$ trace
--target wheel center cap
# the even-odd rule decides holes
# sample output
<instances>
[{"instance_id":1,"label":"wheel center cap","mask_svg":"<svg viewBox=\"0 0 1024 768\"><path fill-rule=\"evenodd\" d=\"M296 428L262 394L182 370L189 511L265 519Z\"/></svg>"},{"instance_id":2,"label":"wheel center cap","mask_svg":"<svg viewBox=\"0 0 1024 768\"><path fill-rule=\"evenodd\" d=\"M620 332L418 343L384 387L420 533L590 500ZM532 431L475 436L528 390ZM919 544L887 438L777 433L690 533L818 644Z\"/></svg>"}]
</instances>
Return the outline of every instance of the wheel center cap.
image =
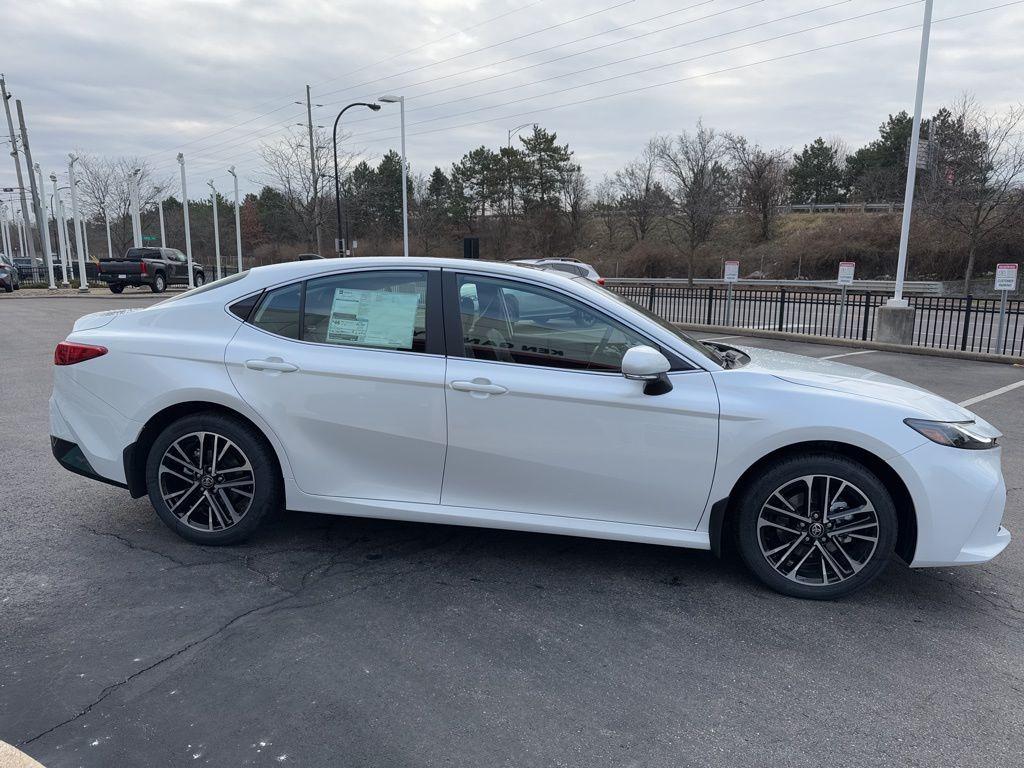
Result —
<instances>
[{"instance_id":1,"label":"wheel center cap","mask_svg":"<svg viewBox=\"0 0 1024 768\"><path fill-rule=\"evenodd\" d=\"M202 488L206 489L210 489L214 486L215 482L213 477L209 475L203 475L200 480L200 484Z\"/></svg>"},{"instance_id":2,"label":"wheel center cap","mask_svg":"<svg viewBox=\"0 0 1024 768\"><path fill-rule=\"evenodd\" d=\"M820 538L825 532L825 528L823 524L819 522L815 522L810 525L809 532L812 536L816 538Z\"/></svg>"}]
</instances>

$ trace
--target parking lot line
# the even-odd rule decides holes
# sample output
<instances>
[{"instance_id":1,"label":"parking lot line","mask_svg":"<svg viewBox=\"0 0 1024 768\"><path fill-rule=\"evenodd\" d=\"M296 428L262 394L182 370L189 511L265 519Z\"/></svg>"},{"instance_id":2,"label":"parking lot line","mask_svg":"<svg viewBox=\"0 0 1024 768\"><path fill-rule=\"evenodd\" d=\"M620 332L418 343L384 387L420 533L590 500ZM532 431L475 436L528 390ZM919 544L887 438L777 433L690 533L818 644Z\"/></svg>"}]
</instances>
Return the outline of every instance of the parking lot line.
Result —
<instances>
[{"instance_id":1,"label":"parking lot line","mask_svg":"<svg viewBox=\"0 0 1024 768\"><path fill-rule=\"evenodd\" d=\"M875 352L877 350L862 350L860 351L847 352L833 355L825 356L817 358L823 360L830 360L850 356L868 354Z\"/></svg>"},{"instance_id":2,"label":"parking lot line","mask_svg":"<svg viewBox=\"0 0 1024 768\"><path fill-rule=\"evenodd\" d=\"M958 404L961 406L966 407L974 404L1006 393L1024 386L1024 380L1019 381L963 401Z\"/></svg>"}]
</instances>

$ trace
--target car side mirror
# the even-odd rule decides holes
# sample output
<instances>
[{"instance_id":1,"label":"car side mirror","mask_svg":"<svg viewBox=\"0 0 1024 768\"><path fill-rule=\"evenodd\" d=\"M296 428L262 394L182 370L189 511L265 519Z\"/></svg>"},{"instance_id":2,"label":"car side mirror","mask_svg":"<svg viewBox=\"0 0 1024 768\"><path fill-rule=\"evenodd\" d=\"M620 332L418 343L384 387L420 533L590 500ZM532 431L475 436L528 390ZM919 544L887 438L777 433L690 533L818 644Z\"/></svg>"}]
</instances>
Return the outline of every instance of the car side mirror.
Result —
<instances>
[{"instance_id":1,"label":"car side mirror","mask_svg":"<svg viewBox=\"0 0 1024 768\"><path fill-rule=\"evenodd\" d=\"M667 374L671 367L669 360L658 350L650 346L640 345L628 349L623 357L622 364L622 373L625 378L646 382L644 393L650 395L658 395L665 394L673 389Z\"/></svg>"}]
</instances>

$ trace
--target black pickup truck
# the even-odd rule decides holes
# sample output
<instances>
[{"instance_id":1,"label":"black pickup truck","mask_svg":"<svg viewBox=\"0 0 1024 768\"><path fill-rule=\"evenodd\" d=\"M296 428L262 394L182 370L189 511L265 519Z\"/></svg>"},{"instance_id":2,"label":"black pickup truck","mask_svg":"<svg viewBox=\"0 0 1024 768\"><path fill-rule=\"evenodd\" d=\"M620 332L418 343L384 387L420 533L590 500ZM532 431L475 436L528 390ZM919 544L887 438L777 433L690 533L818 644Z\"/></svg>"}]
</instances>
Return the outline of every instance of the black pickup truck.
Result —
<instances>
[{"instance_id":1,"label":"black pickup truck","mask_svg":"<svg viewBox=\"0 0 1024 768\"><path fill-rule=\"evenodd\" d=\"M187 258L182 252L171 248L144 247L128 249L124 257L112 259L100 259L98 278L107 284L113 293L121 293L125 286L137 286L148 285L153 293L161 293L170 285L189 285ZM193 284L200 287L205 281L205 271L202 265L193 263Z\"/></svg>"}]
</instances>

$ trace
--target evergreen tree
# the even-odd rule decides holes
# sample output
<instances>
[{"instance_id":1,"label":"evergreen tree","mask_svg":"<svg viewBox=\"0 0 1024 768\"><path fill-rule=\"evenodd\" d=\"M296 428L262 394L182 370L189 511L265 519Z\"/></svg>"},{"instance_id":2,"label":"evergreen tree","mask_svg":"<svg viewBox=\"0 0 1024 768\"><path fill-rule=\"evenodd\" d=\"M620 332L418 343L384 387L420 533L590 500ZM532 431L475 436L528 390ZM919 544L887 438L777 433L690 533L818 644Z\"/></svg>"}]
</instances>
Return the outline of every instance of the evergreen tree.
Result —
<instances>
[{"instance_id":1,"label":"evergreen tree","mask_svg":"<svg viewBox=\"0 0 1024 768\"><path fill-rule=\"evenodd\" d=\"M803 148L802 152L793 156L793 164L789 170L790 196L791 201L796 204L841 202L846 198L842 189L843 172L837 150L819 137Z\"/></svg>"}]
</instances>

